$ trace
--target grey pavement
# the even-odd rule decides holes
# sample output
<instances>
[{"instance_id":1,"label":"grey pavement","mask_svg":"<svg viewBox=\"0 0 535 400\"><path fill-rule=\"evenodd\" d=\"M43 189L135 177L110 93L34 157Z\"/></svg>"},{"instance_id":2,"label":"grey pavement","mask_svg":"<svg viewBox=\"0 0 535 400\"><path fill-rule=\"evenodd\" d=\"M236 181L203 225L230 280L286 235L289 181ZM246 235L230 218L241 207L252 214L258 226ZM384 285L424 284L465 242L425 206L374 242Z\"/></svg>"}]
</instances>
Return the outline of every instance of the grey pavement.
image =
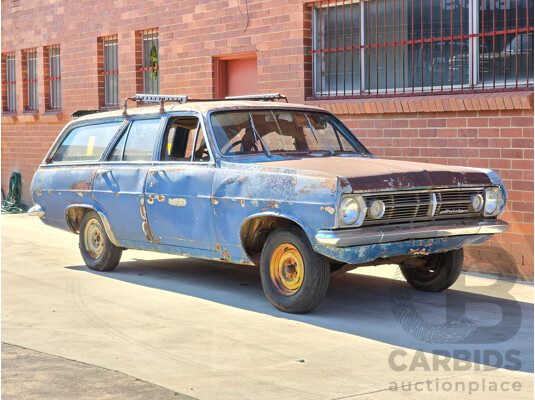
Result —
<instances>
[{"instance_id":1,"label":"grey pavement","mask_svg":"<svg viewBox=\"0 0 535 400\"><path fill-rule=\"evenodd\" d=\"M37 218L2 215L2 342L121 373L164 388L200 399L384 399L433 397L433 399L469 398L474 399L533 399L533 285L465 275L449 290L439 294L417 292L408 288L395 266L363 268L332 278L326 298L314 312L304 315L285 314L272 307L263 294L257 268L137 251L126 251L117 269L106 274L86 269L78 251L78 236L43 225ZM116 388L111 387L94 398L112 396Z\"/></svg>"},{"instance_id":2,"label":"grey pavement","mask_svg":"<svg viewBox=\"0 0 535 400\"><path fill-rule=\"evenodd\" d=\"M182 395L168 389L113 371L54 356L12 345L2 343L2 383L1 394L3 400L33 399L40 400L70 400L74 399L83 400L105 399L154 400L194 400L194 398Z\"/></svg>"}]
</instances>

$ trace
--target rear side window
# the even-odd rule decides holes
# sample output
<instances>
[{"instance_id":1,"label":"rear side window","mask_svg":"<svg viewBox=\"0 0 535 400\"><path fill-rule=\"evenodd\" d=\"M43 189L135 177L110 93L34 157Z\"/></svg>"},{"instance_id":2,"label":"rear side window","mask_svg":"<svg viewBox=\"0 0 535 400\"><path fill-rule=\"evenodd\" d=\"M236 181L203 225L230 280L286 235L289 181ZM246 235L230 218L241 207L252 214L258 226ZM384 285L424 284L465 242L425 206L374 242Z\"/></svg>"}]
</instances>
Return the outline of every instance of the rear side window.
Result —
<instances>
[{"instance_id":1,"label":"rear side window","mask_svg":"<svg viewBox=\"0 0 535 400\"><path fill-rule=\"evenodd\" d=\"M121 125L123 121L116 121L114 122L76 127L69 132L58 148L51 160L53 162L74 162L95 161L99 160L110 141Z\"/></svg>"},{"instance_id":2,"label":"rear side window","mask_svg":"<svg viewBox=\"0 0 535 400\"><path fill-rule=\"evenodd\" d=\"M128 130L122 136L113 149L108 159L110 161L148 161L152 160L152 156L159 132L160 118L156 119L142 120L136 120L132 122Z\"/></svg>"}]
</instances>

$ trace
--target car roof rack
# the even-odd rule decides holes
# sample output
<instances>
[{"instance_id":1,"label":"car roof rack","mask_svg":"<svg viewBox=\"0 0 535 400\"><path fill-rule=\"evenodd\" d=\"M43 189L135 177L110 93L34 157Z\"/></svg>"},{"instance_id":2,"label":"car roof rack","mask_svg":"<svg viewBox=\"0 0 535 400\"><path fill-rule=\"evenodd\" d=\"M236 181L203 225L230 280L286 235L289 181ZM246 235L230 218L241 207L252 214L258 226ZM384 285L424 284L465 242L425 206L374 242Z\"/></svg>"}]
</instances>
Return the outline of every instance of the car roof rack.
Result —
<instances>
[{"instance_id":1,"label":"car roof rack","mask_svg":"<svg viewBox=\"0 0 535 400\"><path fill-rule=\"evenodd\" d=\"M165 113L164 103L169 102L177 102L182 104L189 102L201 102L220 101L224 100L231 101L243 100L264 101L272 101L284 99L288 103L286 96L278 93L272 94L262 94L252 95L232 96L228 96L223 99L194 99L184 95L178 95L174 96L166 95L136 94L135 96L126 98L124 102L124 107L123 116L127 117L127 104L128 100L149 103L156 103L160 104L160 112ZM100 110L95 110L87 113L102 111Z\"/></svg>"},{"instance_id":2,"label":"car roof rack","mask_svg":"<svg viewBox=\"0 0 535 400\"><path fill-rule=\"evenodd\" d=\"M92 114L97 113L109 111L104 109L102 110L78 110L74 112L71 114L71 118L78 118L83 116Z\"/></svg>"},{"instance_id":3,"label":"car roof rack","mask_svg":"<svg viewBox=\"0 0 535 400\"><path fill-rule=\"evenodd\" d=\"M176 96L164 95L140 94L136 94L135 96L126 98L124 102L124 107L123 116L127 117L127 104L128 100L143 102L148 103L160 103L160 112L165 112L164 105L165 102L173 102L186 103L188 100L188 96L180 95Z\"/></svg>"},{"instance_id":4,"label":"car roof rack","mask_svg":"<svg viewBox=\"0 0 535 400\"><path fill-rule=\"evenodd\" d=\"M272 101L284 99L287 103L288 101L285 95L281 95L280 93L274 93L272 94L263 94L251 95L231 96L227 96L226 95L225 100L245 100L266 101Z\"/></svg>"}]
</instances>

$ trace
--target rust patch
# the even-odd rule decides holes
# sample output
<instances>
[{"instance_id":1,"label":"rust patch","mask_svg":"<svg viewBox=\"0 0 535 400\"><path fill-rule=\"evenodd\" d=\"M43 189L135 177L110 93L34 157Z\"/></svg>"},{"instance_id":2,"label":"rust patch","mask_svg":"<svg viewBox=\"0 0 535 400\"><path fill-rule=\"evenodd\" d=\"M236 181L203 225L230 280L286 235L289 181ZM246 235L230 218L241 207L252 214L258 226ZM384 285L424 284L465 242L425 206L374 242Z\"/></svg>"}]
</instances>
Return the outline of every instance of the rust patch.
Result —
<instances>
[{"instance_id":1,"label":"rust patch","mask_svg":"<svg viewBox=\"0 0 535 400\"><path fill-rule=\"evenodd\" d=\"M48 190L48 195L51 196L52 194L51 190Z\"/></svg>"},{"instance_id":2,"label":"rust patch","mask_svg":"<svg viewBox=\"0 0 535 400\"><path fill-rule=\"evenodd\" d=\"M325 187L329 189L332 193L335 193L336 189L336 185L334 181L330 180L331 181L325 181L320 184L321 187Z\"/></svg>"},{"instance_id":3,"label":"rust patch","mask_svg":"<svg viewBox=\"0 0 535 400\"><path fill-rule=\"evenodd\" d=\"M37 196L42 196L43 192L42 194L42 190L37 190L36 192Z\"/></svg>"},{"instance_id":4,"label":"rust patch","mask_svg":"<svg viewBox=\"0 0 535 400\"><path fill-rule=\"evenodd\" d=\"M147 221L144 221L142 224L142 228L148 241L151 243L153 242L153 235L151 231Z\"/></svg>"},{"instance_id":5,"label":"rust patch","mask_svg":"<svg viewBox=\"0 0 535 400\"><path fill-rule=\"evenodd\" d=\"M117 199L119 196L119 192L117 192L116 195Z\"/></svg>"},{"instance_id":6,"label":"rust patch","mask_svg":"<svg viewBox=\"0 0 535 400\"><path fill-rule=\"evenodd\" d=\"M68 199L66 200L66 201L72 204L80 204L83 202L74 200Z\"/></svg>"},{"instance_id":7,"label":"rust patch","mask_svg":"<svg viewBox=\"0 0 535 400\"><path fill-rule=\"evenodd\" d=\"M213 205L217 205L219 203L217 199L213 198L211 198L211 202Z\"/></svg>"},{"instance_id":8,"label":"rust patch","mask_svg":"<svg viewBox=\"0 0 535 400\"><path fill-rule=\"evenodd\" d=\"M277 209L279 208L279 206L276 202L272 200L266 207L261 209L263 211L267 210L272 208Z\"/></svg>"},{"instance_id":9,"label":"rust patch","mask_svg":"<svg viewBox=\"0 0 535 400\"><path fill-rule=\"evenodd\" d=\"M424 248L420 249L410 249L409 253L415 255L427 255L431 253Z\"/></svg>"},{"instance_id":10,"label":"rust patch","mask_svg":"<svg viewBox=\"0 0 535 400\"><path fill-rule=\"evenodd\" d=\"M75 191L82 190L82 191L91 189L91 184L85 181L79 181L70 186L69 189Z\"/></svg>"},{"instance_id":11,"label":"rust patch","mask_svg":"<svg viewBox=\"0 0 535 400\"><path fill-rule=\"evenodd\" d=\"M245 207L245 202L243 199L241 201L240 199L241 207Z\"/></svg>"},{"instance_id":12,"label":"rust patch","mask_svg":"<svg viewBox=\"0 0 535 400\"><path fill-rule=\"evenodd\" d=\"M231 259L230 252L229 254L228 250L224 249L223 252L223 254L225 259L230 261Z\"/></svg>"},{"instance_id":13,"label":"rust patch","mask_svg":"<svg viewBox=\"0 0 535 400\"><path fill-rule=\"evenodd\" d=\"M156 200L161 203L165 201L165 196L161 195L150 194L147 199L147 203L149 204L153 204L154 202L154 200Z\"/></svg>"},{"instance_id":14,"label":"rust patch","mask_svg":"<svg viewBox=\"0 0 535 400\"><path fill-rule=\"evenodd\" d=\"M155 241L154 236L148 222L147 217L146 209L143 196L142 198L141 196L140 203L140 213L143 220L142 225L142 229L149 243L160 243L160 239L156 240Z\"/></svg>"},{"instance_id":15,"label":"rust patch","mask_svg":"<svg viewBox=\"0 0 535 400\"><path fill-rule=\"evenodd\" d=\"M327 207L321 207L321 210L324 211L325 211L332 215L333 213L334 215L335 210L334 208L330 206L325 206Z\"/></svg>"},{"instance_id":16,"label":"rust patch","mask_svg":"<svg viewBox=\"0 0 535 400\"><path fill-rule=\"evenodd\" d=\"M341 188L343 188L351 186L350 184L347 180L343 179L342 179L340 183Z\"/></svg>"}]
</instances>

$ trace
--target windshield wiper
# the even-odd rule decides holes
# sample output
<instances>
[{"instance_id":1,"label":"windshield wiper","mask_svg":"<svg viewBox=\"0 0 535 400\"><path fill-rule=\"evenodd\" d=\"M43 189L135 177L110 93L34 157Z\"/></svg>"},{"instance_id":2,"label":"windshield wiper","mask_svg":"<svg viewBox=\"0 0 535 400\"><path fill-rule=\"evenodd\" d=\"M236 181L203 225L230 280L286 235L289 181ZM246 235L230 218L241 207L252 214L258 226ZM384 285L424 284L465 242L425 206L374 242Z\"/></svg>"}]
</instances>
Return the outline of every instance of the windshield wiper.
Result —
<instances>
[{"instance_id":1,"label":"windshield wiper","mask_svg":"<svg viewBox=\"0 0 535 400\"><path fill-rule=\"evenodd\" d=\"M255 136L255 141L260 141L261 143L261 145L266 155L270 158L272 157L271 153L258 133L256 129L250 112L249 114L248 112L249 120L253 132L254 138Z\"/></svg>"},{"instance_id":2,"label":"windshield wiper","mask_svg":"<svg viewBox=\"0 0 535 400\"><path fill-rule=\"evenodd\" d=\"M315 129L312 125L307 115L306 114L302 114L304 115L313 134L317 143L318 143L318 136L316 133ZM330 147L322 136L320 136L320 137L325 145L328 149L331 155L334 156L335 154L334 150Z\"/></svg>"}]
</instances>

